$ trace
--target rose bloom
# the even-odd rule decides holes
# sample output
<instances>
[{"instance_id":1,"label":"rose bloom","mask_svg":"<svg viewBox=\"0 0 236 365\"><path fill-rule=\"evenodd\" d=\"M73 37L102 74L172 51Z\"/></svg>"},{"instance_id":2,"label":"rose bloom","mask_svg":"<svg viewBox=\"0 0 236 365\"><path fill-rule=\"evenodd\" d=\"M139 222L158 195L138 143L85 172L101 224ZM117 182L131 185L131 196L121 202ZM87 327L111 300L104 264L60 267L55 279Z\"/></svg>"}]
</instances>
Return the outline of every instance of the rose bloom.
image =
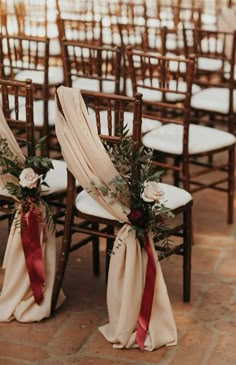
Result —
<instances>
[{"instance_id":1,"label":"rose bloom","mask_svg":"<svg viewBox=\"0 0 236 365\"><path fill-rule=\"evenodd\" d=\"M127 216L132 225L133 224L134 224L141 227L145 227L146 223L146 219L143 211L137 208L135 209L133 209Z\"/></svg>"},{"instance_id":2,"label":"rose bloom","mask_svg":"<svg viewBox=\"0 0 236 365\"><path fill-rule=\"evenodd\" d=\"M145 180L144 185L144 189L142 194L141 195L142 199L147 202L159 202L162 197L163 197L164 193L160 188L159 184L157 182L153 181L150 181L146 182Z\"/></svg>"},{"instance_id":3,"label":"rose bloom","mask_svg":"<svg viewBox=\"0 0 236 365\"><path fill-rule=\"evenodd\" d=\"M39 175L31 168L25 168L21 173L19 177L19 184L23 187L29 188L30 189L37 187L37 183L39 178Z\"/></svg>"}]
</instances>

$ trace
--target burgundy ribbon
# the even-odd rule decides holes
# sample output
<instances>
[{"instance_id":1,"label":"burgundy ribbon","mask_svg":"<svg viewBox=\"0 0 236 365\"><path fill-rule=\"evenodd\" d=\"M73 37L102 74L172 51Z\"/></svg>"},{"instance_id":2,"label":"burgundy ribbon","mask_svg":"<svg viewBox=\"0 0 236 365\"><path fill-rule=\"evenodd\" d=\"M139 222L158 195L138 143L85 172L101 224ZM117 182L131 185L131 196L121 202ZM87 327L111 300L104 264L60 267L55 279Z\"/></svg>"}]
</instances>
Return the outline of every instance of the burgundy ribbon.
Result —
<instances>
[{"instance_id":1,"label":"burgundy ribbon","mask_svg":"<svg viewBox=\"0 0 236 365\"><path fill-rule=\"evenodd\" d=\"M142 351L144 350L144 345L151 315L154 292L156 275L156 265L155 261L149 241L148 235L145 235L144 240L144 247L146 251L148 257L145 282L144 290L142 298L141 307L138 319L137 329L136 336L136 341Z\"/></svg>"},{"instance_id":2,"label":"burgundy ribbon","mask_svg":"<svg viewBox=\"0 0 236 365\"><path fill-rule=\"evenodd\" d=\"M24 252L27 270L29 275L31 288L36 302L38 304L40 304L44 298L43 293L43 286L45 281L44 274L42 255L41 247L40 242L40 235L38 218L36 213L32 208L24 215L23 219L21 233L22 244Z\"/></svg>"}]
</instances>

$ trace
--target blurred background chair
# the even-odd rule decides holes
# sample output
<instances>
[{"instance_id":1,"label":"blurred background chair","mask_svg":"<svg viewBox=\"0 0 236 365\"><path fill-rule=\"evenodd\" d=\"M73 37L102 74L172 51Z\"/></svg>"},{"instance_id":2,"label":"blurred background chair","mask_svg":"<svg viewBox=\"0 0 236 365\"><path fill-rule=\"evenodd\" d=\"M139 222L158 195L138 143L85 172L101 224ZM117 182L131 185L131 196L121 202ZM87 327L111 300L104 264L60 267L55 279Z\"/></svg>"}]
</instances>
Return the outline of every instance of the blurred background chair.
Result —
<instances>
[{"instance_id":1,"label":"blurred background chair","mask_svg":"<svg viewBox=\"0 0 236 365\"><path fill-rule=\"evenodd\" d=\"M39 150L36 149L37 139L35 135L34 120L34 86L31 79L23 81L16 81L0 79L0 105L7 122L24 154L32 157L35 156L39 156ZM67 177L66 166L64 161L52 159L52 161L54 168L49 171L45 180L50 187L45 188L44 195L45 199L51 207L54 218L57 224L56 235L60 236L63 232L65 209L65 201L64 201L67 185ZM13 201L5 191L1 193L1 205L0 209L3 214L0 219L11 218ZM23 107L24 109L24 113L20 112ZM12 113L12 109L14 109L14 114Z\"/></svg>"},{"instance_id":2,"label":"blurred background chair","mask_svg":"<svg viewBox=\"0 0 236 365\"><path fill-rule=\"evenodd\" d=\"M235 183L235 135L219 129L206 127L200 125L190 124L192 91L194 76L194 59L184 59L156 56L143 52L130 49L127 51L130 67L130 72L133 83L134 92L142 92L145 108L145 116L150 114L164 124L143 135L143 145L154 150L153 163L158 169L164 168L174 172L174 185L179 186L180 181L184 189L192 193L208 188L226 192L227 199L227 223L233 223L233 200ZM174 71L170 64L174 62L176 66ZM220 153L225 152L222 160Z\"/></svg>"},{"instance_id":3,"label":"blurred background chair","mask_svg":"<svg viewBox=\"0 0 236 365\"><path fill-rule=\"evenodd\" d=\"M184 35L186 56L192 53L195 55L196 63L194 82L201 86L201 91L192 97L191 105L193 111L192 120L198 123L203 123L210 126L214 126L223 128L234 134L235 133L236 105L235 82L236 33L236 32L213 31L198 29L184 29Z\"/></svg>"},{"instance_id":4,"label":"blurred background chair","mask_svg":"<svg viewBox=\"0 0 236 365\"><path fill-rule=\"evenodd\" d=\"M22 81L28 78L31 78L34 85L34 105L35 125L36 131L38 131L40 136L47 136L45 143L45 147L42 153L49 154L51 147L53 147L53 142L49 140L54 136L55 110L53 97L55 84L63 81L63 73L58 75L58 70L49 66L49 39L47 38L18 35L4 35L0 34L0 74L1 78ZM22 107L19 111L24 119L24 108Z\"/></svg>"}]
</instances>

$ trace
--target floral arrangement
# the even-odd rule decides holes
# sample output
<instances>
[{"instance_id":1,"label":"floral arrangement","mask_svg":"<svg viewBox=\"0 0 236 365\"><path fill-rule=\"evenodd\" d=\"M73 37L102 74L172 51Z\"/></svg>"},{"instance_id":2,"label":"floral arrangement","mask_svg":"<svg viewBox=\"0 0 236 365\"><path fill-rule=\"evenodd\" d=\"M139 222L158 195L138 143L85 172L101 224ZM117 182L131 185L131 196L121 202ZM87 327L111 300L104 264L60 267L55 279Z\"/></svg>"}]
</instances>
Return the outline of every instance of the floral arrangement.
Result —
<instances>
[{"instance_id":1,"label":"floral arrangement","mask_svg":"<svg viewBox=\"0 0 236 365\"><path fill-rule=\"evenodd\" d=\"M48 186L45 180L46 175L49 170L54 168L52 162L48 157L31 156L25 156L24 162L23 164L19 163L18 159L11 150L6 139L1 137L0 138L0 171L1 175L11 175L11 181L6 182L5 188L8 190L9 195L15 197L16 201L20 203L16 206L18 211L20 208L21 217L23 218L25 214L32 210L36 211L39 219L42 220L41 204L46 207L46 214L45 218L48 224L53 224L53 220L48 206L45 201L41 197L41 188L43 185ZM40 148L44 138L40 139L36 145L36 150Z\"/></svg>"},{"instance_id":2,"label":"floral arrangement","mask_svg":"<svg viewBox=\"0 0 236 365\"><path fill-rule=\"evenodd\" d=\"M167 220L174 216L170 209L165 206L165 198L164 193L161 189L159 184L162 171L153 172L153 166L151 162L152 150L148 149L143 146L137 146L131 137L127 135L128 132L125 127L121 134L121 137L118 143L111 144L103 142L109 156L120 175L118 176L109 183L109 188L103 185L98 187L93 181L89 190L94 190L99 189L101 193L112 201L113 198L117 198L127 206L131 206L131 212L127 215L132 229L134 229L141 246L143 246L143 239L146 233L152 231L154 244L157 243L156 248L165 248L164 252L169 250L171 243L169 239L169 229L167 225Z\"/></svg>"},{"instance_id":3,"label":"floral arrangement","mask_svg":"<svg viewBox=\"0 0 236 365\"><path fill-rule=\"evenodd\" d=\"M5 187L10 195L15 198L14 211L14 223L19 229L23 251L24 250L25 262L29 277L31 289L36 303L40 305L44 298L45 275L42 250L41 243L46 243L48 239L46 227L54 229L54 224L53 217L47 204L41 197L41 190L42 185L48 186L44 180L48 171L53 168L53 164L49 158L34 156L25 156L24 161L19 161L18 157L10 150L7 139L0 137L0 174L7 177ZM41 147L42 139L36 145L36 150Z\"/></svg>"}]
</instances>

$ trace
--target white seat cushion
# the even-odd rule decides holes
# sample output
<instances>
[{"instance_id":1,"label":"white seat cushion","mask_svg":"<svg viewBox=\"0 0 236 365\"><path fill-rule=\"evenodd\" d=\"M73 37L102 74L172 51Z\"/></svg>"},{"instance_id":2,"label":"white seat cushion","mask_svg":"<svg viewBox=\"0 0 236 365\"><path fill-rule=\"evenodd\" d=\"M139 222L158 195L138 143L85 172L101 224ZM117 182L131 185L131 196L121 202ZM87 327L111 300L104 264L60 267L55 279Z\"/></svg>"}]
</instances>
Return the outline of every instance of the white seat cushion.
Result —
<instances>
[{"instance_id":1,"label":"white seat cushion","mask_svg":"<svg viewBox=\"0 0 236 365\"><path fill-rule=\"evenodd\" d=\"M210 88L203 89L196 94L192 96L191 102L191 106L196 109L211 111L223 114L227 114L229 111L229 90L225 88L210 87ZM233 109L235 113L236 111L236 91L234 91L233 105Z\"/></svg>"},{"instance_id":2,"label":"white seat cushion","mask_svg":"<svg viewBox=\"0 0 236 365\"><path fill-rule=\"evenodd\" d=\"M72 86L74 87L72 88L77 88L92 91L99 92L99 81L95 79L92 79L81 77L80 78L73 80ZM104 80L102 83L103 92L108 93L113 93L114 95L115 89L115 82L113 81L108 80Z\"/></svg>"},{"instance_id":3,"label":"white seat cushion","mask_svg":"<svg viewBox=\"0 0 236 365\"><path fill-rule=\"evenodd\" d=\"M143 100L146 102L160 102L162 99L162 95L161 91L157 90L148 89L141 87L137 87L137 91L143 94ZM177 85L175 80L171 80L169 83L169 88L174 91L166 93L166 98L168 102L175 102L179 101L184 100L185 96L181 94L177 94L175 93L176 87ZM186 91L186 83L183 81L179 81L178 84L178 90L181 91ZM194 94L198 93L201 89L198 85L194 84L193 83L192 90L192 94ZM153 81L153 87L159 87L157 79ZM147 78L144 82L147 86L150 86L150 82Z\"/></svg>"},{"instance_id":4,"label":"white seat cushion","mask_svg":"<svg viewBox=\"0 0 236 365\"><path fill-rule=\"evenodd\" d=\"M43 109L44 105L42 100L38 100L34 102L34 125L37 127L42 127L44 122L44 114ZM53 100L49 100L48 103L48 120L49 126L51 126L55 125L55 101ZM26 115L25 106L23 105L19 107L19 118L20 120L24 120L26 119ZM15 116L15 111L13 109L11 116L14 120Z\"/></svg>"},{"instance_id":5,"label":"white seat cushion","mask_svg":"<svg viewBox=\"0 0 236 365\"><path fill-rule=\"evenodd\" d=\"M25 70L17 73L15 79L19 81L24 81L27 79L32 79L32 82L36 84L42 85L44 82L44 71L42 70ZM64 78L64 76L62 67L56 66L51 66L49 67L48 76L48 83L52 85L63 82Z\"/></svg>"},{"instance_id":6,"label":"white seat cushion","mask_svg":"<svg viewBox=\"0 0 236 365\"><path fill-rule=\"evenodd\" d=\"M42 186L42 190L44 194L48 194L57 192L57 193L61 192L66 191L67 187L67 169L65 161L59 160L52 160L52 161L54 167L55 168L48 171L45 181L49 186L50 187Z\"/></svg>"},{"instance_id":7,"label":"white seat cushion","mask_svg":"<svg viewBox=\"0 0 236 365\"><path fill-rule=\"evenodd\" d=\"M142 118L142 134L144 134L151 130L160 126L162 124L159 121L147 118ZM124 114L124 125L128 124L127 125L128 131L129 129L128 135L131 136L133 131L133 114L134 113L125 111ZM107 111L101 111L100 113L101 133L101 134L108 135L107 120ZM94 111L90 108L89 112L90 114L90 120L93 126L96 128L96 116ZM112 113L112 124L113 122L112 128L114 132L114 121L115 123L114 116L114 110Z\"/></svg>"},{"instance_id":8,"label":"white seat cushion","mask_svg":"<svg viewBox=\"0 0 236 365\"><path fill-rule=\"evenodd\" d=\"M85 214L93 215L99 217L112 220L116 220L114 216L113 216L105 209L100 205L84 190L78 194L76 198L75 205L77 209L81 212Z\"/></svg>"},{"instance_id":9,"label":"white seat cushion","mask_svg":"<svg viewBox=\"0 0 236 365\"><path fill-rule=\"evenodd\" d=\"M234 135L219 129L212 128L199 125L190 124L189 133L189 154L195 154L204 152L211 151L224 147L229 146L235 143L236 139ZM180 155L183 153L183 126L174 124L166 124L144 135L143 140L144 145L149 148L167 153L175 154Z\"/></svg>"},{"instance_id":10,"label":"white seat cushion","mask_svg":"<svg viewBox=\"0 0 236 365\"><path fill-rule=\"evenodd\" d=\"M222 65L222 60L218 59L213 59L205 57L199 57L198 60L198 67L200 70L211 71L217 71L221 69Z\"/></svg>"},{"instance_id":11,"label":"white seat cushion","mask_svg":"<svg viewBox=\"0 0 236 365\"><path fill-rule=\"evenodd\" d=\"M78 194L76 198L75 205L78 210L82 213L99 217L112 220L116 220L114 216L113 216L105 209L101 206L84 190ZM160 183L160 187L164 194L163 202L165 206L172 210L185 205L192 200L192 195L183 189L164 183Z\"/></svg>"}]
</instances>

